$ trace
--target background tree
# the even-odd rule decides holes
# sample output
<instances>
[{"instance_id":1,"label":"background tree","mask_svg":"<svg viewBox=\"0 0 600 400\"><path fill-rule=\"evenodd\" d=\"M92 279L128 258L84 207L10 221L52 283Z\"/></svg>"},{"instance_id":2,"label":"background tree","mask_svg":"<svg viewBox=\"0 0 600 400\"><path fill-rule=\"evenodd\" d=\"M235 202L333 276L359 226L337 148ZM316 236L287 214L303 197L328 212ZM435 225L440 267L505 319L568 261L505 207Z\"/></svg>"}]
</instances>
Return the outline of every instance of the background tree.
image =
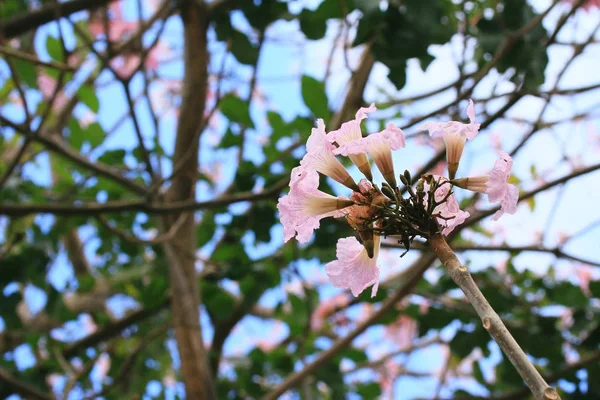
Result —
<instances>
[{"instance_id":1,"label":"background tree","mask_svg":"<svg viewBox=\"0 0 600 400\"><path fill-rule=\"evenodd\" d=\"M322 264L334 259L336 239L353 234L346 224L325 219L309 245L284 244L275 203L288 185L290 171L305 153L304 145L317 117L324 119L330 131L353 117L358 108L374 102L379 110L365 125L372 132L392 120L406 132L412 151L399 153L395 163L415 173L444 170L444 146L416 128L427 120L462 120L467 98L474 99L482 137L464 154L463 171L483 171L501 146L515 158L514 181L521 189L518 213L493 226L487 221L496 209L485 210L478 195L458 198L472 216L448 238L484 294L549 383L556 385L563 399L599 398L600 326L597 183L599 165L596 100L600 83L597 74L599 14L594 1L351 1L120 0L6 1L0 3L0 239L0 395L44 399L187 397L191 399L252 398L436 398L528 398L529 392L429 248L419 243L402 259L403 246L389 239L381 256L382 282L377 297L337 290L327 281ZM341 187L326 179L321 184L333 194Z\"/></svg>"}]
</instances>

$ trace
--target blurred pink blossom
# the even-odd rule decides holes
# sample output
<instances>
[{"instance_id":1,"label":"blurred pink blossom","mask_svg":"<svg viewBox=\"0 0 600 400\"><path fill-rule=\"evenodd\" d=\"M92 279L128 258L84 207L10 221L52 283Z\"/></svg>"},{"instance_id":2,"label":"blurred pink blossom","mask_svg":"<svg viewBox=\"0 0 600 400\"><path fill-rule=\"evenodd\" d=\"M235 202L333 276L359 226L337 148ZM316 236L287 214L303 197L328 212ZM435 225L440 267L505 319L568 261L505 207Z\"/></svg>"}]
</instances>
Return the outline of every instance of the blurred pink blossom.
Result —
<instances>
[{"instance_id":1,"label":"blurred pink blossom","mask_svg":"<svg viewBox=\"0 0 600 400\"><path fill-rule=\"evenodd\" d=\"M412 318L406 315L400 315L395 322L385 327L385 336L395 343L401 348L407 348L412 344L418 332L417 322Z\"/></svg>"},{"instance_id":2,"label":"blurred pink blossom","mask_svg":"<svg viewBox=\"0 0 600 400\"><path fill-rule=\"evenodd\" d=\"M593 9L594 8L600 8L600 0L587 0L582 6L583 9L587 11L589 11ZM566 0L567 2L575 4L576 2L577 4L577 0Z\"/></svg>"},{"instance_id":3,"label":"blurred pink blossom","mask_svg":"<svg viewBox=\"0 0 600 400\"><path fill-rule=\"evenodd\" d=\"M140 65L141 59L139 55L135 54L128 54L116 57L110 60L110 65L116 74L121 78L129 78L136 70Z\"/></svg>"},{"instance_id":4,"label":"blurred pink blossom","mask_svg":"<svg viewBox=\"0 0 600 400\"><path fill-rule=\"evenodd\" d=\"M561 231L559 231L558 234L558 239L557 239L559 247L564 245L570 238L572 236L568 233Z\"/></svg>"},{"instance_id":5,"label":"blurred pink blossom","mask_svg":"<svg viewBox=\"0 0 600 400\"><path fill-rule=\"evenodd\" d=\"M132 34L136 29L138 25L137 22L127 21L123 18L120 2L112 2L109 6L110 15L108 23L108 39L113 42L121 40ZM95 37L105 34L105 25L103 11L101 10L90 13L90 17L88 23L88 28L91 34Z\"/></svg>"},{"instance_id":6,"label":"blurred pink blossom","mask_svg":"<svg viewBox=\"0 0 600 400\"><path fill-rule=\"evenodd\" d=\"M575 271L579 281L579 286L584 293L588 296L591 296L591 293L589 285L592 277L592 272L589 266L585 265L578 265L575 269Z\"/></svg>"},{"instance_id":7,"label":"blurred pink blossom","mask_svg":"<svg viewBox=\"0 0 600 400\"><path fill-rule=\"evenodd\" d=\"M37 84L42 96L45 101L50 101L57 87L57 80L44 73L40 71L37 77ZM63 108L67 103L67 99L62 90L59 90L54 98L53 107L55 110L59 110Z\"/></svg>"},{"instance_id":8,"label":"blurred pink blossom","mask_svg":"<svg viewBox=\"0 0 600 400\"><path fill-rule=\"evenodd\" d=\"M317 331L321 330L327 317L333 314L336 310L341 309L345 307L350 303L351 299L346 293L342 293L335 296L325 300L318 305L314 311L311 317L311 330Z\"/></svg>"},{"instance_id":9,"label":"blurred pink blossom","mask_svg":"<svg viewBox=\"0 0 600 400\"><path fill-rule=\"evenodd\" d=\"M98 360L95 365L96 373L96 377L99 381L103 381L106 377L109 371L111 363L111 359L109 355L105 353L101 354Z\"/></svg>"}]
</instances>

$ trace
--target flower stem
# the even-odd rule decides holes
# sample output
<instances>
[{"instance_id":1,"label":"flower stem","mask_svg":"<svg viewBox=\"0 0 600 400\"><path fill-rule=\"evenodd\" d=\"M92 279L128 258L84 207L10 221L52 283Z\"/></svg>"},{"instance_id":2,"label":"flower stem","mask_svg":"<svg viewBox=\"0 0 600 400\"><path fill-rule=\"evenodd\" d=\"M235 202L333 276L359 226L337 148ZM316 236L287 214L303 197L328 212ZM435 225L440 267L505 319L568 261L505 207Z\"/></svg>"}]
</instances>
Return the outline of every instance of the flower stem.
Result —
<instances>
[{"instance_id":1,"label":"flower stem","mask_svg":"<svg viewBox=\"0 0 600 400\"><path fill-rule=\"evenodd\" d=\"M434 233L430 239L431 247L449 273L454 282L460 287L481 319L483 326L493 338L516 369L537 400L560 400L560 396L553 388L549 386L531 362L477 286L467 268L462 265L454 252L450 247L441 233Z\"/></svg>"}]
</instances>

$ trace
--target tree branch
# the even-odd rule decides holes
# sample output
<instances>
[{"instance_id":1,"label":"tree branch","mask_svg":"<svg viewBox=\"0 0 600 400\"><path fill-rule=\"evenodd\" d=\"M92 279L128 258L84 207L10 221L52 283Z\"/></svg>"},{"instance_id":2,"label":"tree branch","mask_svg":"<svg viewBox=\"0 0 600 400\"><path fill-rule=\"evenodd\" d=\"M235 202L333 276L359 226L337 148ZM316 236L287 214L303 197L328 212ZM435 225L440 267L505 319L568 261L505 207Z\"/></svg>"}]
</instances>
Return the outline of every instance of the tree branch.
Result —
<instances>
[{"instance_id":1,"label":"tree branch","mask_svg":"<svg viewBox=\"0 0 600 400\"><path fill-rule=\"evenodd\" d=\"M600 261L589 260L566 253L559 247L551 248L546 248L534 245L526 246L493 245L481 245L475 244L471 245L467 244L461 244L452 247L455 252L476 251L495 251L518 252L535 252L552 254L558 258L562 258L594 266L600 266ZM404 246L400 244L388 242L383 242L381 247L404 249ZM429 248L420 243L415 243L411 245L411 249L424 251Z\"/></svg>"},{"instance_id":2,"label":"tree branch","mask_svg":"<svg viewBox=\"0 0 600 400\"><path fill-rule=\"evenodd\" d=\"M557 400L561 399L556 391L548 385L510 333L500 318L483 295L475 283L466 267L462 266L460 262L440 232L430 238L431 247L449 273L453 280L461 289L481 319L483 327L487 330L519 373L537 400Z\"/></svg>"},{"instance_id":3,"label":"tree branch","mask_svg":"<svg viewBox=\"0 0 600 400\"><path fill-rule=\"evenodd\" d=\"M59 203L37 204L0 203L0 215L15 216L23 216L31 214L48 214L74 216L76 215L91 216L108 213L123 212L145 212L151 214L169 214L188 211L217 208L244 201L254 201L276 197L290 180L286 177L272 187L257 193L249 192L242 192L221 198L200 202L193 200L184 200L165 203L149 203L145 200L137 200L111 201L104 203Z\"/></svg>"},{"instance_id":4,"label":"tree branch","mask_svg":"<svg viewBox=\"0 0 600 400\"><path fill-rule=\"evenodd\" d=\"M8 386L9 394L11 390L15 393L25 396L27 398L41 400L51 400L54 398L49 394L47 394L38 390L38 389L20 381L10 374L9 372L2 368L0 368L0 383Z\"/></svg>"},{"instance_id":5,"label":"tree branch","mask_svg":"<svg viewBox=\"0 0 600 400\"><path fill-rule=\"evenodd\" d=\"M45 24L56 20L57 13L62 17L66 17L74 13L84 10L89 10L98 8L106 5L115 0L72 0L67 2L59 3L59 2L47 4L38 10L26 12L13 17L4 22L0 21L0 43L5 39L10 39L28 32L37 28Z\"/></svg>"}]
</instances>

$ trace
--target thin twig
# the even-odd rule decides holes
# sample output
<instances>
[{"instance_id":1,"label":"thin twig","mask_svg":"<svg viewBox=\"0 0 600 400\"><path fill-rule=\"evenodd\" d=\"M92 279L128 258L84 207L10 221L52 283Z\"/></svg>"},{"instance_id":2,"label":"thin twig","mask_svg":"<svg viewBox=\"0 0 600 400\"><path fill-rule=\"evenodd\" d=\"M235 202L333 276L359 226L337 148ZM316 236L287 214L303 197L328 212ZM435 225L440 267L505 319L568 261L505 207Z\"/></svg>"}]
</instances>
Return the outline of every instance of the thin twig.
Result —
<instances>
[{"instance_id":1,"label":"thin twig","mask_svg":"<svg viewBox=\"0 0 600 400\"><path fill-rule=\"evenodd\" d=\"M560 400L560 395L548 385L510 333L500 318L480 291L466 267L462 265L444 238L440 233L436 233L430 239L431 247L449 273L454 282L460 287L481 319L483 327L487 330L513 365L537 400Z\"/></svg>"}]
</instances>

